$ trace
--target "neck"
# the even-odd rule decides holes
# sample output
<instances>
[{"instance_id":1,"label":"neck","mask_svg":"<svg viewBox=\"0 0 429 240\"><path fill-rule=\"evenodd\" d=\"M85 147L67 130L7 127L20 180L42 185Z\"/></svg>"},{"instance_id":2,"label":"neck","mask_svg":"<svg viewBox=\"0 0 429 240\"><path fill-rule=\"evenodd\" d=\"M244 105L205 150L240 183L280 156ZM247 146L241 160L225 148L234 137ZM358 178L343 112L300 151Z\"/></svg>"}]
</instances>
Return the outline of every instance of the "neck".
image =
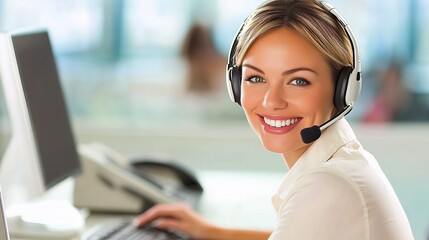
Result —
<instances>
[{"instance_id":1,"label":"neck","mask_svg":"<svg viewBox=\"0 0 429 240\"><path fill-rule=\"evenodd\" d=\"M304 153L309 147L312 144L306 144L306 145L300 148L293 151L287 152L282 154L282 156L288 168L291 169L295 164L298 160Z\"/></svg>"}]
</instances>

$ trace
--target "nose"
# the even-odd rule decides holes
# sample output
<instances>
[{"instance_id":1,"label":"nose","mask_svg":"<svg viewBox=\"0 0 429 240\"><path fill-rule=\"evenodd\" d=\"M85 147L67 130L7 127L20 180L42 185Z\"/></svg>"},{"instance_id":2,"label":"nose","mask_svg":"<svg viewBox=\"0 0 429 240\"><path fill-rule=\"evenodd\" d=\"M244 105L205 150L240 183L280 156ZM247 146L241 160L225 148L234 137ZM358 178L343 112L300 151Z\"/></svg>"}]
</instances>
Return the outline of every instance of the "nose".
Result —
<instances>
[{"instance_id":1,"label":"nose","mask_svg":"<svg viewBox=\"0 0 429 240\"><path fill-rule=\"evenodd\" d=\"M263 106L267 109L271 111L286 108L288 104L287 105L286 95L282 87L278 86L270 86L266 93L265 94L263 102Z\"/></svg>"}]
</instances>

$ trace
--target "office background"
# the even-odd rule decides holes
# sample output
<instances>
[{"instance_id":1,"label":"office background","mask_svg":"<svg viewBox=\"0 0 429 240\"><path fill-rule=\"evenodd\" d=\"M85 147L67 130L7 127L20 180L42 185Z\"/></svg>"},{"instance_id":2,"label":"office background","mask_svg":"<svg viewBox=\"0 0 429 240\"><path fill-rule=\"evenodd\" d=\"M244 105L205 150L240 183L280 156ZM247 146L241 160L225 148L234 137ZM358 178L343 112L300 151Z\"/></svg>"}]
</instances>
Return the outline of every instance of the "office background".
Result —
<instances>
[{"instance_id":1,"label":"office background","mask_svg":"<svg viewBox=\"0 0 429 240\"><path fill-rule=\"evenodd\" d=\"M265 152L248 126L240 108L230 102L223 85L225 60L232 38L246 16L262 0L121 0L0 0L0 30L23 28L45 28L49 30L73 126L79 142L102 141L131 156L153 153L169 154L177 160L198 170L261 171L288 171L277 155ZM359 0L353 1L331 0L348 21L357 36L362 56L364 82L362 94L356 107L348 117L364 145L376 156L395 188L409 217L416 239L423 239L429 232L429 191L425 184L428 180L429 159L425 151L425 136L429 131L429 70L429 15L424 12L429 6L429 2L424 0ZM0 149L2 154L11 134L3 97L0 91Z\"/></svg>"}]
</instances>

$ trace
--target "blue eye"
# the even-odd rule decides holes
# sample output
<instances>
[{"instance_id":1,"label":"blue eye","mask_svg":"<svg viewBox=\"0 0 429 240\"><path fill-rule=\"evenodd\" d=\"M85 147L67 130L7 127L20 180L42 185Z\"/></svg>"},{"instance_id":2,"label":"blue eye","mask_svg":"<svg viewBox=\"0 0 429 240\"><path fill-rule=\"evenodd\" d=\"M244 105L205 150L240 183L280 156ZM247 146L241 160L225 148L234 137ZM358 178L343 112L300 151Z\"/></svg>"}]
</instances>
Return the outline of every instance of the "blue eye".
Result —
<instances>
[{"instance_id":1,"label":"blue eye","mask_svg":"<svg viewBox=\"0 0 429 240\"><path fill-rule=\"evenodd\" d=\"M251 76L247 78L246 77L246 81L248 81L254 83L264 83L265 81L262 77L258 76Z\"/></svg>"},{"instance_id":2,"label":"blue eye","mask_svg":"<svg viewBox=\"0 0 429 240\"><path fill-rule=\"evenodd\" d=\"M301 86L305 86L310 84L311 83L307 80L303 78L297 78L293 80L289 83L292 85Z\"/></svg>"}]
</instances>

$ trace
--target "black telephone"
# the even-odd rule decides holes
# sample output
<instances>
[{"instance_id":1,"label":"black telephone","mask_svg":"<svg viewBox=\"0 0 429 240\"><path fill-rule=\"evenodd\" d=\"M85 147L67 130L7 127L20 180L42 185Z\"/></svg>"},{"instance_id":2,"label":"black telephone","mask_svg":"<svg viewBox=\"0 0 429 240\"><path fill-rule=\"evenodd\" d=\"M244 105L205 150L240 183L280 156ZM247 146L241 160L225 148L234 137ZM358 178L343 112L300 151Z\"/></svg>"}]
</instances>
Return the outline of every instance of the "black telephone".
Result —
<instances>
[{"instance_id":1,"label":"black telephone","mask_svg":"<svg viewBox=\"0 0 429 240\"><path fill-rule=\"evenodd\" d=\"M139 213L143 211L157 203L165 203L184 202L196 207L203 192L203 188L193 173L186 167L176 162L164 158L160 159L156 159L153 157L141 157L130 159L126 158L116 151L100 143L94 143L87 145L80 145L79 150L83 170L81 175L77 176L75 181L74 202L75 206L88 208L90 210L100 212Z\"/></svg>"},{"instance_id":2,"label":"black telephone","mask_svg":"<svg viewBox=\"0 0 429 240\"><path fill-rule=\"evenodd\" d=\"M175 185L175 187L183 188L184 189L200 192L204 191L196 176L189 169L182 165L172 160L170 161L165 161L155 160L150 158L144 157L138 158L132 159L130 164L132 171L136 173L139 176L147 180L160 187L165 187ZM176 186L179 182L182 186Z\"/></svg>"}]
</instances>

